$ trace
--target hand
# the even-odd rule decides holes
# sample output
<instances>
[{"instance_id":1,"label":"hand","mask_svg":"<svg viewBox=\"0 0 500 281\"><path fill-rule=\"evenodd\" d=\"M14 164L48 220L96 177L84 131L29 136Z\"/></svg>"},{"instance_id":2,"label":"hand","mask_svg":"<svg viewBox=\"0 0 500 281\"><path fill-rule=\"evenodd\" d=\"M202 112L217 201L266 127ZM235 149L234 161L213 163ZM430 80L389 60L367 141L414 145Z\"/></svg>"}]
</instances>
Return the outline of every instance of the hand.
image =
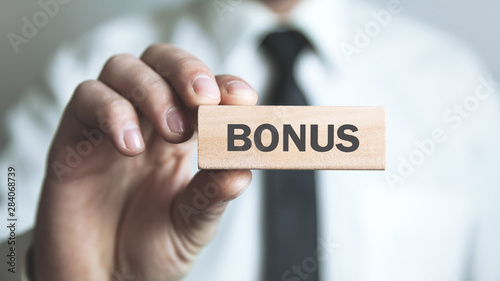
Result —
<instances>
[{"instance_id":1,"label":"hand","mask_svg":"<svg viewBox=\"0 0 500 281\"><path fill-rule=\"evenodd\" d=\"M165 44L156 44L149 47L140 58L129 55L118 55L108 59L97 81L84 81L76 90L64 113L49 154L48 167L45 178L35 231L34 246L36 281L121 280L120 275L134 276L134 281L178 280L186 274L203 246L209 242L215 233L218 220L229 201L239 196L251 181L251 172L247 170L231 171L200 171L192 179L189 168L195 142L193 135L196 130L196 110L199 105L254 105L258 99L255 91L240 78L228 75L214 76L205 64L189 53Z\"/></svg>"}]
</instances>

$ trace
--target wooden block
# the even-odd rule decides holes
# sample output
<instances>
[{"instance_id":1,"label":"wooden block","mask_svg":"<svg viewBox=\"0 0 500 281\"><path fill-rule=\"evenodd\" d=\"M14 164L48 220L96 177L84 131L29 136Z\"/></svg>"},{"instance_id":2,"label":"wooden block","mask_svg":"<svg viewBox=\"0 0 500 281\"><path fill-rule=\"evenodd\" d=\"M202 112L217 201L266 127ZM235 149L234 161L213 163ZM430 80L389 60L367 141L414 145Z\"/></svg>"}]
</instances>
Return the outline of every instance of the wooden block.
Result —
<instances>
[{"instance_id":1,"label":"wooden block","mask_svg":"<svg viewBox=\"0 0 500 281\"><path fill-rule=\"evenodd\" d=\"M385 120L385 107L337 107L303 106L200 106L198 114L198 165L200 169L321 169L348 170L385 170L386 157Z\"/></svg>"}]
</instances>

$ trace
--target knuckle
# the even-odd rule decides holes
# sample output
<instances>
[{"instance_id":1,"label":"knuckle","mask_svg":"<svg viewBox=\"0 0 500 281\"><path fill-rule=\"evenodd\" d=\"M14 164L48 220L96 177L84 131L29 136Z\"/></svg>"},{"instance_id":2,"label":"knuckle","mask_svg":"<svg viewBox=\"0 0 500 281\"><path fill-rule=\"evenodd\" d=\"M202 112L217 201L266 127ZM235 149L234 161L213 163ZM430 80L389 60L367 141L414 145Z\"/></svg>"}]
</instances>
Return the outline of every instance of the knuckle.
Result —
<instances>
[{"instance_id":1,"label":"knuckle","mask_svg":"<svg viewBox=\"0 0 500 281\"><path fill-rule=\"evenodd\" d=\"M110 120L114 123L116 120L129 115L129 113L132 107L130 103L127 100L120 98L116 99L112 99L107 101L99 106L96 110L96 115L98 120Z\"/></svg>"},{"instance_id":2,"label":"knuckle","mask_svg":"<svg viewBox=\"0 0 500 281\"><path fill-rule=\"evenodd\" d=\"M196 73L201 72L205 72L208 70L207 69L202 62L198 59L194 57L188 56L184 56L180 58L179 58L175 61L176 67L183 73L189 75L193 75Z\"/></svg>"},{"instance_id":3,"label":"knuckle","mask_svg":"<svg viewBox=\"0 0 500 281\"><path fill-rule=\"evenodd\" d=\"M132 109L132 105L126 100L122 98L116 98L118 99L113 99L107 102L103 108L107 115L114 116L126 115Z\"/></svg>"},{"instance_id":4,"label":"knuckle","mask_svg":"<svg viewBox=\"0 0 500 281\"><path fill-rule=\"evenodd\" d=\"M100 127L106 128L102 130L113 132L122 126L126 120L130 120L130 113L133 108L131 104L127 100L120 98L106 101L103 105L96 109L95 115Z\"/></svg>"},{"instance_id":5,"label":"knuckle","mask_svg":"<svg viewBox=\"0 0 500 281\"><path fill-rule=\"evenodd\" d=\"M87 80L82 82L76 87L76 88L74 92L74 99L79 100L92 93L99 91L100 85L99 81L93 80Z\"/></svg>"},{"instance_id":6,"label":"knuckle","mask_svg":"<svg viewBox=\"0 0 500 281\"><path fill-rule=\"evenodd\" d=\"M140 104L144 102L152 103L151 98L155 98L153 102L161 102L160 96L162 98L165 94L170 92L167 83L160 77L150 73L140 73L136 78L138 82L136 86L131 89L126 98L131 101L135 104Z\"/></svg>"},{"instance_id":7,"label":"knuckle","mask_svg":"<svg viewBox=\"0 0 500 281\"><path fill-rule=\"evenodd\" d=\"M137 80L139 81L138 86L140 87L144 87L146 90L151 91L160 88L160 90L165 90L166 86L166 82L160 77L156 75L149 73L148 73L143 72L138 74Z\"/></svg>"},{"instance_id":8,"label":"knuckle","mask_svg":"<svg viewBox=\"0 0 500 281\"><path fill-rule=\"evenodd\" d=\"M118 54L110 57L105 64L103 68L103 70L108 70L123 66L127 64L136 59L133 55L129 54Z\"/></svg>"},{"instance_id":9,"label":"knuckle","mask_svg":"<svg viewBox=\"0 0 500 281\"><path fill-rule=\"evenodd\" d=\"M154 43L150 45L144 50L144 51L141 57L142 59L147 58L156 53L160 50L171 48L173 47L172 45L165 43Z\"/></svg>"}]
</instances>

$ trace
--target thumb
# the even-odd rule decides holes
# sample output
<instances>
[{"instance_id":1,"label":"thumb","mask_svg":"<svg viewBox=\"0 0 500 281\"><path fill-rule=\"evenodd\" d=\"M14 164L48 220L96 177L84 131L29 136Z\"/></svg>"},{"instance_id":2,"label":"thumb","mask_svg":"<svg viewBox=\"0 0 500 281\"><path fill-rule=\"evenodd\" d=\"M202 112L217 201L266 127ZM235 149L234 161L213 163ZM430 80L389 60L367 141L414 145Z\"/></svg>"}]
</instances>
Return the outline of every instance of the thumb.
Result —
<instances>
[{"instance_id":1,"label":"thumb","mask_svg":"<svg viewBox=\"0 0 500 281\"><path fill-rule=\"evenodd\" d=\"M197 173L183 192L179 194L174 205L173 218L176 228L190 241L201 247L210 241L215 233L219 219L229 202L238 197L246 188L250 184L252 177L250 170L204 170Z\"/></svg>"}]
</instances>

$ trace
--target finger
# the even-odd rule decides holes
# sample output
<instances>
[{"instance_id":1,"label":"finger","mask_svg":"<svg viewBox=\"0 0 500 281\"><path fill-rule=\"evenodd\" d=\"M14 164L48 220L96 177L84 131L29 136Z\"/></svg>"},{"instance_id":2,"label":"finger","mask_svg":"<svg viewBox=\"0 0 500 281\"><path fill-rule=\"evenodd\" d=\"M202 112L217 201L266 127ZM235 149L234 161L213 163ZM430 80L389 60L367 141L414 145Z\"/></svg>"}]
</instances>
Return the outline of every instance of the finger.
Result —
<instances>
[{"instance_id":1,"label":"finger","mask_svg":"<svg viewBox=\"0 0 500 281\"><path fill-rule=\"evenodd\" d=\"M179 101L172 89L163 78L141 60L131 55L124 54L114 56L107 61L98 79L105 83L121 95L129 100L134 104L138 106L143 115L149 120L159 134L167 141L174 143L178 143L190 139L193 133L186 110Z\"/></svg>"},{"instance_id":2,"label":"finger","mask_svg":"<svg viewBox=\"0 0 500 281\"><path fill-rule=\"evenodd\" d=\"M219 171L211 170L205 170L197 173L188 186L178 197L173 205L174 221L182 234L190 241L197 241L202 245L208 242L212 237L214 233L219 219L228 203L242 194L251 181L252 175L249 170L223 170Z\"/></svg>"},{"instance_id":3,"label":"finger","mask_svg":"<svg viewBox=\"0 0 500 281\"><path fill-rule=\"evenodd\" d=\"M78 86L66 110L76 121L88 128L93 129L99 129L107 135L117 150L122 154L128 156L133 156L142 152L145 146L141 132L137 114L131 103L114 91L100 81L85 81ZM76 127L72 120L64 120L61 126L68 126L68 130L62 130L65 132L70 132L72 128Z\"/></svg>"},{"instance_id":4,"label":"finger","mask_svg":"<svg viewBox=\"0 0 500 281\"><path fill-rule=\"evenodd\" d=\"M226 105L255 105L257 102L258 96L256 91L247 83L242 79L238 77L230 75L216 75L216 80L221 92L221 104Z\"/></svg>"},{"instance_id":5,"label":"finger","mask_svg":"<svg viewBox=\"0 0 500 281\"><path fill-rule=\"evenodd\" d=\"M155 44L147 48L141 57L141 59L164 78L165 78L187 107L194 109L201 105L216 105L220 103L220 92L214 76L210 70L201 60L187 52L167 44Z\"/></svg>"}]
</instances>

